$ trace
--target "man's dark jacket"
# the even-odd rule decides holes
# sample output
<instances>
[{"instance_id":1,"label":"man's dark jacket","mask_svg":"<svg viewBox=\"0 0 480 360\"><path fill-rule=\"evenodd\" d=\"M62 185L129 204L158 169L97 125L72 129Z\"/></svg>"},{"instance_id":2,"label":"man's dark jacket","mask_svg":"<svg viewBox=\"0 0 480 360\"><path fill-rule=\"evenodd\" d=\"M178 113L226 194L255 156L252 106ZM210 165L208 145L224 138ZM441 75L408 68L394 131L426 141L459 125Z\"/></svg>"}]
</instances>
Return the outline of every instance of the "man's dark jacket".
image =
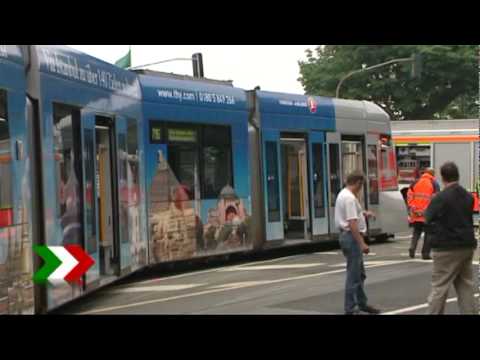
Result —
<instances>
[{"instance_id":1,"label":"man's dark jacket","mask_svg":"<svg viewBox=\"0 0 480 360\"><path fill-rule=\"evenodd\" d=\"M437 250L448 250L462 248L476 248L477 244L474 233L473 218L473 196L457 183L449 186L435 196L427 209L425 214L427 229L430 236L431 248Z\"/></svg>"}]
</instances>

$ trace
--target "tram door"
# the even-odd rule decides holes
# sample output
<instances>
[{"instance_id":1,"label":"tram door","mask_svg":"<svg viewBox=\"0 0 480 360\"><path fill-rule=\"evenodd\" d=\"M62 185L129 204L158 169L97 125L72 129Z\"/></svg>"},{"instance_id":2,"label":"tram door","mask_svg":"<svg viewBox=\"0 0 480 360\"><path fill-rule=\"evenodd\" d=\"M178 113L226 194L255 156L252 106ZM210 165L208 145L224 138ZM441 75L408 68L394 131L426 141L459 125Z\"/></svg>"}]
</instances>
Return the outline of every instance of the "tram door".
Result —
<instances>
[{"instance_id":1,"label":"tram door","mask_svg":"<svg viewBox=\"0 0 480 360\"><path fill-rule=\"evenodd\" d=\"M111 119L97 116L95 130L95 153L97 209L99 229L98 230L100 275L118 275L119 269L119 251L118 236L116 228L115 203L115 189L117 188L114 163L114 133L113 124Z\"/></svg>"},{"instance_id":2,"label":"tram door","mask_svg":"<svg viewBox=\"0 0 480 360\"><path fill-rule=\"evenodd\" d=\"M338 230L335 228L334 215L336 197L343 187L341 165L341 158L340 154L341 138L339 133L327 133L327 158L328 172L327 170L328 178L327 186L328 192L328 214L329 232L332 234L338 233Z\"/></svg>"},{"instance_id":3,"label":"tram door","mask_svg":"<svg viewBox=\"0 0 480 360\"><path fill-rule=\"evenodd\" d=\"M378 161L380 152L379 145L379 135L367 135L367 181L366 186L368 197L368 204L369 210L372 210L376 215L375 219L371 218L368 220L369 230L376 230L381 228L379 209L380 207L380 201L379 194L380 182Z\"/></svg>"},{"instance_id":4,"label":"tram door","mask_svg":"<svg viewBox=\"0 0 480 360\"><path fill-rule=\"evenodd\" d=\"M283 183L282 190L283 195L282 199L283 205L284 230L286 239L309 239L310 218L309 216L308 193L307 152L306 142L304 138L288 137L283 137L280 139L281 159L281 171Z\"/></svg>"},{"instance_id":5,"label":"tram door","mask_svg":"<svg viewBox=\"0 0 480 360\"><path fill-rule=\"evenodd\" d=\"M326 186L325 182L326 178L326 167L325 137L324 133L315 132L311 132L310 137L310 143L311 151L310 155L311 163L311 193L312 211L311 215L312 231L312 236L323 235L328 234L328 219L327 210L328 202L326 199Z\"/></svg>"},{"instance_id":6,"label":"tram door","mask_svg":"<svg viewBox=\"0 0 480 360\"><path fill-rule=\"evenodd\" d=\"M87 289L92 282L99 278L99 246L97 238L98 234L97 199L96 183L95 179L96 169L96 163L95 116L94 114L82 111L81 128L82 155L83 197L83 219L84 227L85 251L93 258L94 263L85 275L86 277L85 282Z\"/></svg>"},{"instance_id":7,"label":"tram door","mask_svg":"<svg viewBox=\"0 0 480 360\"><path fill-rule=\"evenodd\" d=\"M265 197L264 201L265 207L266 240L268 241L284 239L283 215L282 193L281 189L283 180L281 177L280 168L280 135L278 130L265 130L262 135L263 140L264 188Z\"/></svg>"}]
</instances>

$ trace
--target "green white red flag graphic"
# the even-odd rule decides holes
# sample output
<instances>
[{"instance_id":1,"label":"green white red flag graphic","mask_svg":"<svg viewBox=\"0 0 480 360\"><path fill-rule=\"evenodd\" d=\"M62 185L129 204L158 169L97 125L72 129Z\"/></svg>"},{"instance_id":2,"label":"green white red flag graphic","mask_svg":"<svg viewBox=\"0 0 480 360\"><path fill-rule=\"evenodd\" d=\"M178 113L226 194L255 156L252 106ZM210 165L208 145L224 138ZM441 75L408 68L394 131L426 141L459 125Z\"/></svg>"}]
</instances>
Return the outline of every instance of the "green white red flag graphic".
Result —
<instances>
[{"instance_id":1,"label":"green white red flag graphic","mask_svg":"<svg viewBox=\"0 0 480 360\"><path fill-rule=\"evenodd\" d=\"M35 283L46 283L47 281L54 285L59 285L67 283L81 283L81 276L94 264L94 260L78 245L68 245L64 246L34 246L33 250L41 257L45 260L45 265L35 273L33 279Z\"/></svg>"}]
</instances>

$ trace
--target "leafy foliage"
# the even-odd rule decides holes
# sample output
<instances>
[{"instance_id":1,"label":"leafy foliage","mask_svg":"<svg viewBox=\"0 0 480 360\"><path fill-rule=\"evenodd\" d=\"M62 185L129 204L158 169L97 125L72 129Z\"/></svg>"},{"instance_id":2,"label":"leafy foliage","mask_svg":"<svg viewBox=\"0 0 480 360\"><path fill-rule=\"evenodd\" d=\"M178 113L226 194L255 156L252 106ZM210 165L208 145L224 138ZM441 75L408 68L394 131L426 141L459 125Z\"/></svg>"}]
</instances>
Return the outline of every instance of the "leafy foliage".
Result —
<instances>
[{"instance_id":1,"label":"leafy foliage","mask_svg":"<svg viewBox=\"0 0 480 360\"><path fill-rule=\"evenodd\" d=\"M423 61L421 77L411 79L411 62L393 64L354 75L344 82L340 90L340 97L374 101L385 109L393 118L415 120L441 118L478 118L479 81L478 72L478 47L474 45L326 45L306 50L307 60L299 63L301 76L299 80L308 94L327 96L334 96L337 85L341 78L351 71L374 65L398 58L407 58L416 53L422 54Z\"/></svg>"}]
</instances>

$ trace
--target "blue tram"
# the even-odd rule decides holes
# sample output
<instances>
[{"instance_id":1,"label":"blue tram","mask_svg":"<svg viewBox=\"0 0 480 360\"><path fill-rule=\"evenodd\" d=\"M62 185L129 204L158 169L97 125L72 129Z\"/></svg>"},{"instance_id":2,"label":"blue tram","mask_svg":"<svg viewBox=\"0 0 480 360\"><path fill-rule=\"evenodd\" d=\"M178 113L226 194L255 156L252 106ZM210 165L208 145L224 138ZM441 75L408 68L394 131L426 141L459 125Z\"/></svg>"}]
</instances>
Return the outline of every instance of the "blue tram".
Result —
<instances>
[{"instance_id":1,"label":"blue tram","mask_svg":"<svg viewBox=\"0 0 480 360\"><path fill-rule=\"evenodd\" d=\"M369 179L363 199L365 207L386 213L383 208L397 208L390 223L383 217L369 225L370 235L381 237L397 231L404 204L392 175L396 173L395 162L391 159L389 118L378 106L369 103L235 88L231 82L192 78L146 71L126 71L69 48L61 46L0 46L0 313L40 313L48 311L148 265L235 252L247 252L302 243L332 240L336 235L333 226L332 206L348 171L363 168ZM32 245L54 245L80 244L96 261L80 285L46 286L32 284L32 274L41 267L40 259L32 254Z\"/></svg>"}]
</instances>

